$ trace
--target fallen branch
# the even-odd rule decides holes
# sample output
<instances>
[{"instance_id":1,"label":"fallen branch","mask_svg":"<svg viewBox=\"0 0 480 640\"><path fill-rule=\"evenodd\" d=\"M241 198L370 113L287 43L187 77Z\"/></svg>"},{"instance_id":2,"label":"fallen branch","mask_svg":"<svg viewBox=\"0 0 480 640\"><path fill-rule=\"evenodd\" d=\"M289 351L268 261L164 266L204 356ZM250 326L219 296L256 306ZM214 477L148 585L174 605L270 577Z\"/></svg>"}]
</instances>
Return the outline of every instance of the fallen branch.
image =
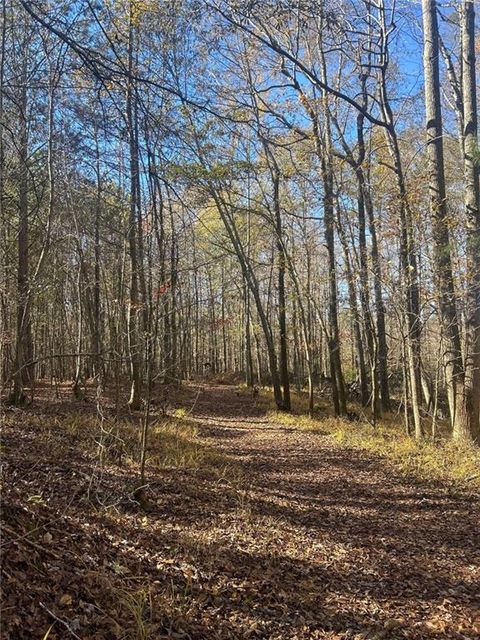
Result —
<instances>
[{"instance_id":1,"label":"fallen branch","mask_svg":"<svg viewBox=\"0 0 480 640\"><path fill-rule=\"evenodd\" d=\"M73 630L68 622L59 617L41 602L39 602L40 607L46 611L54 620L62 624L69 632L72 636L78 640L82 640Z\"/></svg>"},{"instance_id":2,"label":"fallen branch","mask_svg":"<svg viewBox=\"0 0 480 640\"><path fill-rule=\"evenodd\" d=\"M6 525L2 524L2 528L11 535L16 537L6 542L1 545L1 547L11 544L23 541L30 546L49 555L55 559L60 560L60 556L51 550L29 539L27 536L34 532L32 531L18 537L15 532ZM44 524L42 527L37 527L36 531L37 530L43 528Z\"/></svg>"}]
</instances>

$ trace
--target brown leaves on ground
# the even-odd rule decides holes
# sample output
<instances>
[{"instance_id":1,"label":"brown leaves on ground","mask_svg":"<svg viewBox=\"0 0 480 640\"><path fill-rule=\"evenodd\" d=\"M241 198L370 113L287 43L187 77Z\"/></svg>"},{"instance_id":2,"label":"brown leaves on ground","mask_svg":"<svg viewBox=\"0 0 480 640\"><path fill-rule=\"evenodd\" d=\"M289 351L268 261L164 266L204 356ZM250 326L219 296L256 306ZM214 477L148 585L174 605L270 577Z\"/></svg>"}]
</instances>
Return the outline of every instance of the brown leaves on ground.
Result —
<instances>
[{"instance_id":1,"label":"brown leaves on ground","mask_svg":"<svg viewBox=\"0 0 480 640\"><path fill-rule=\"evenodd\" d=\"M64 427L73 414L88 414L88 409L66 403L6 413L3 428L2 639L46 638L117 639L241 639L245 638L296 639L474 639L480 636L479 497L441 484L420 484L404 480L382 460L356 450L334 446L328 436L270 423L251 397L237 394L232 387L183 388L170 403L194 409L190 417L197 425L193 455L206 451L199 464L160 466L158 455L152 456L148 471L147 507L141 508L134 498L136 465L126 457L111 458L100 464L94 432ZM163 438L161 429L153 438Z\"/></svg>"}]
</instances>

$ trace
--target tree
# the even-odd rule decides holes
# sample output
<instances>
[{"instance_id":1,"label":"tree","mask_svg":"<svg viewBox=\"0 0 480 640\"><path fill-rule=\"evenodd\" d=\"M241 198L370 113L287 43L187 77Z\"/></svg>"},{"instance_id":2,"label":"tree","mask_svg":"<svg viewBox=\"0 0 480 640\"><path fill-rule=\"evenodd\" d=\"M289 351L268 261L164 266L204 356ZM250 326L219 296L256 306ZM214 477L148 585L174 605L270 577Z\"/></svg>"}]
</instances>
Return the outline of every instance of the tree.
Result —
<instances>
[{"instance_id":1,"label":"tree","mask_svg":"<svg viewBox=\"0 0 480 640\"><path fill-rule=\"evenodd\" d=\"M476 81L475 12L473 0L465 0L460 13L461 17L463 114L463 124L465 184L465 207L467 226L467 294L465 364L465 392L462 400L464 419L454 432L454 436L460 439L480 439L480 202L478 140L478 127Z\"/></svg>"},{"instance_id":2,"label":"tree","mask_svg":"<svg viewBox=\"0 0 480 640\"><path fill-rule=\"evenodd\" d=\"M439 37L436 0L423 0L425 96L427 140L427 151L429 166L430 207L434 245L434 261L438 290L441 319L445 344L444 360L451 421L455 438L464 440L473 438L478 422L478 407L475 407L471 397L472 388L468 389L466 385L466 373L463 363L460 327L452 268L444 165L443 130L441 107L439 67ZM471 108L471 81L466 81L467 92L465 96L470 103L469 107L464 108L465 144L465 161L466 183L465 195L467 215L471 227L468 239L470 268L477 257L474 249L476 228L471 226L472 218L476 222L478 217L476 209L475 178L472 172L472 158L467 157L472 150L471 133L474 115ZM464 71L471 76L472 72L468 67L470 51L468 51L467 65ZM470 331L475 325L475 320L469 319ZM468 36L469 28L464 25L464 36ZM473 287L469 285L468 289L471 297ZM468 305L472 311L471 298ZM465 49L461 52L465 57Z\"/></svg>"}]
</instances>

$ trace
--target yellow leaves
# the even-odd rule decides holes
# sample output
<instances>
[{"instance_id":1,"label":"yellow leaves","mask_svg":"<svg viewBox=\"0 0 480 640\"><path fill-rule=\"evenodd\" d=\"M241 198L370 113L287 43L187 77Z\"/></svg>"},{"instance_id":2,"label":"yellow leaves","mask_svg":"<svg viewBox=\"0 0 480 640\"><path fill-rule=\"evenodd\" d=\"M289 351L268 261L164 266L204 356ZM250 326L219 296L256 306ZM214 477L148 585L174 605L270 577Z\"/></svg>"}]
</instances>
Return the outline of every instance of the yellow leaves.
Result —
<instances>
[{"instance_id":1,"label":"yellow leaves","mask_svg":"<svg viewBox=\"0 0 480 640\"><path fill-rule=\"evenodd\" d=\"M446 632L448 627L446 622L441 616L437 616L425 621L424 625L428 630L436 633L442 633L442 634Z\"/></svg>"},{"instance_id":2,"label":"yellow leaves","mask_svg":"<svg viewBox=\"0 0 480 640\"><path fill-rule=\"evenodd\" d=\"M138 26L139 21L144 14L154 10L155 4L152 0L130 0L130 7L129 7L131 19L134 26Z\"/></svg>"},{"instance_id":3,"label":"yellow leaves","mask_svg":"<svg viewBox=\"0 0 480 640\"><path fill-rule=\"evenodd\" d=\"M196 230L197 238L201 243L203 239L207 244L214 237L221 236L224 231L223 223L220 217L217 207L213 201L214 200L209 200L199 211L197 228Z\"/></svg>"},{"instance_id":4,"label":"yellow leaves","mask_svg":"<svg viewBox=\"0 0 480 640\"><path fill-rule=\"evenodd\" d=\"M109 3L114 11L123 17L122 19L131 20L133 26L139 26L140 19L147 13L153 11L158 7L158 2L155 3L153 0L130 0L126 3L125 0L114 0Z\"/></svg>"}]
</instances>

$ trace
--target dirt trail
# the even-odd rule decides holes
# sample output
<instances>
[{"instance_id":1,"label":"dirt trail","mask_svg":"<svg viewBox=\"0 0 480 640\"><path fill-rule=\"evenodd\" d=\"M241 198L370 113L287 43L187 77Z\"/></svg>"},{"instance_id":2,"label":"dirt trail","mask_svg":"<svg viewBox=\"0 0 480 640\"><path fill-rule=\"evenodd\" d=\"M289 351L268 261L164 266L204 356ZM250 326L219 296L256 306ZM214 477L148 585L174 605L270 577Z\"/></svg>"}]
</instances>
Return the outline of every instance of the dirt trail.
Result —
<instances>
[{"instance_id":1,"label":"dirt trail","mask_svg":"<svg viewBox=\"0 0 480 640\"><path fill-rule=\"evenodd\" d=\"M235 573L238 581L246 580L251 588L256 583L263 593L264 608L277 623L288 620L287 628L277 637L334 637L411 638L435 637L458 638L480 637L480 511L477 497L452 492L440 484L419 484L406 480L383 461L364 452L335 446L328 435L285 427L269 422L251 398L238 397L231 388L212 387L202 393L194 412L204 440L224 452L240 466L249 488L243 506L251 515L245 542L232 540L227 546L233 550L242 547Z\"/></svg>"}]
</instances>

